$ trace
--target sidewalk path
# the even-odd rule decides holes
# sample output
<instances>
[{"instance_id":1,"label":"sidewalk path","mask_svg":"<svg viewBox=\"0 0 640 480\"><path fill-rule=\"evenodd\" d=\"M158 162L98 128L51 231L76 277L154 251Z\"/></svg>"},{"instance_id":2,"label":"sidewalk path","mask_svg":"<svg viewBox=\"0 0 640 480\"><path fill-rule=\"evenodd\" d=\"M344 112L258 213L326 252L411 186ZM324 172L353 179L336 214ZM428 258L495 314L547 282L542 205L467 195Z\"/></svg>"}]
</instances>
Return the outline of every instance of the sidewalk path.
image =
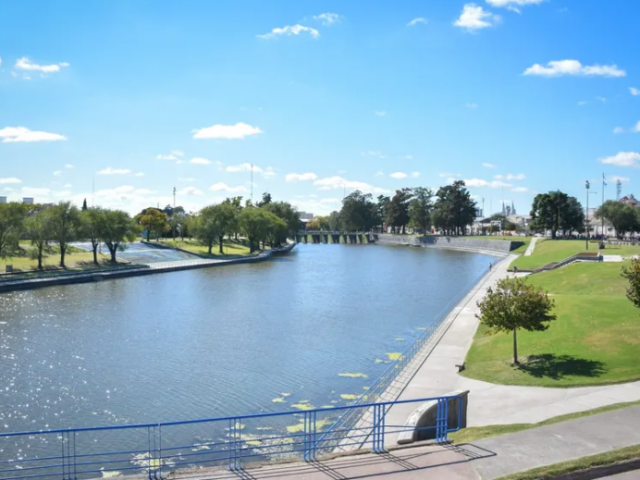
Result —
<instances>
[{"instance_id":1,"label":"sidewalk path","mask_svg":"<svg viewBox=\"0 0 640 480\"><path fill-rule=\"evenodd\" d=\"M515 257L511 255L494 266L493 270L454 310L446 322L452 322L443 337L411 379L400 395L400 399L424 398L444 395L457 390L469 390L468 426L521 423L536 423L555 416L587 410L616 403L640 400L640 382L606 386L578 388L561 388L527 387L500 385L466 378L458 374L456 366L462 363L471 344L478 325L475 315L479 313L477 303L484 295L488 287L496 284L498 280L508 275L507 268ZM416 405L395 405L386 416L389 425L403 425Z\"/></svg>"},{"instance_id":2,"label":"sidewalk path","mask_svg":"<svg viewBox=\"0 0 640 480\"><path fill-rule=\"evenodd\" d=\"M537 242L539 237L533 237L531 240L531 241L524 254L524 256L531 256L533 253L535 248L536 242Z\"/></svg>"}]
</instances>

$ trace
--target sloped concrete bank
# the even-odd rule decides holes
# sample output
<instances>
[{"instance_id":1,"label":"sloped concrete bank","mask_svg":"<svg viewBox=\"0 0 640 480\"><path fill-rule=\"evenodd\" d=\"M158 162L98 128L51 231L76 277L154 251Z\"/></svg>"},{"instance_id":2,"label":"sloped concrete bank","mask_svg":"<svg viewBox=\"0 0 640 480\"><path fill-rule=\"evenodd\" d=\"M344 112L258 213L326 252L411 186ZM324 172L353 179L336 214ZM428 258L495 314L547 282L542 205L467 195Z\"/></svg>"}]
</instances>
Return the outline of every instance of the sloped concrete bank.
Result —
<instances>
[{"instance_id":1,"label":"sloped concrete bank","mask_svg":"<svg viewBox=\"0 0 640 480\"><path fill-rule=\"evenodd\" d=\"M517 241L497 240L493 240L481 238L459 237L433 236L418 236L387 234L378 234L376 243L382 245L398 245L420 247L459 250L492 255L497 256L506 256L512 251L524 244L524 242Z\"/></svg>"},{"instance_id":2,"label":"sloped concrete bank","mask_svg":"<svg viewBox=\"0 0 640 480\"><path fill-rule=\"evenodd\" d=\"M245 263L255 263L268 260L277 255L290 252L296 244L291 244L280 249L265 251L253 256L223 260L204 260L164 262L160 265L142 265L138 268L117 269L106 271L95 271L47 277L20 279L0 282L0 294L13 291L34 289L43 287L96 282L106 280L171 272L201 268L215 267Z\"/></svg>"}]
</instances>

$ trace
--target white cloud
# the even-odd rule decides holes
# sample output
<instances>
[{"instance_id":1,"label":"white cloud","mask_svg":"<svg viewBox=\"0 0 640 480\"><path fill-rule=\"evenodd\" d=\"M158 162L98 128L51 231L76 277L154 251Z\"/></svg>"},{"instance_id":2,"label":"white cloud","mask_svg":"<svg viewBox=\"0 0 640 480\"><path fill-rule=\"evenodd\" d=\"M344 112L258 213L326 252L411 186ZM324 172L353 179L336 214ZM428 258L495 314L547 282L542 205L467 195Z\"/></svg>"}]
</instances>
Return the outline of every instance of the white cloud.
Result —
<instances>
[{"instance_id":1,"label":"white cloud","mask_svg":"<svg viewBox=\"0 0 640 480\"><path fill-rule=\"evenodd\" d=\"M361 152L361 155L364 156L374 156L382 159L385 158L381 151L369 151L365 152Z\"/></svg>"},{"instance_id":2,"label":"white cloud","mask_svg":"<svg viewBox=\"0 0 640 480\"><path fill-rule=\"evenodd\" d=\"M481 29L494 26L501 21L501 17L497 15L485 10L480 6L473 3L464 4L463 10L459 18L454 23L454 25L466 29L471 32L474 32Z\"/></svg>"},{"instance_id":3,"label":"white cloud","mask_svg":"<svg viewBox=\"0 0 640 480\"><path fill-rule=\"evenodd\" d=\"M511 180L523 180L527 177L523 174L512 174L510 173L505 176L503 175L496 175L495 178L499 180L504 180L502 179Z\"/></svg>"},{"instance_id":4,"label":"white cloud","mask_svg":"<svg viewBox=\"0 0 640 480\"><path fill-rule=\"evenodd\" d=\"M411 160L409 159L413 159L413 156L411 155L406 155L405 158Z\"/></svg>"},{"instance_id":5,"label":"white cloud","mask_svg":"<svg viewBox=\"0 0 640 480\"><path fill-rule=\"evenodd\" d=\"M419 24L427 24L427 20L425 18L421 17L416 17L418 18L415 18L409 22L408 22L407 26L411 27L415 26Z\"/></svg>"},{"instance_id":6,"label":"white cloud","mask_svg":"<svg viewBox=\"0 0 640 480\"><path fill-rule=\"evenodd\" d=\"M465 107L470 109L474 109L478 108L478 104L476 103L468 103L464 105L466 106Z\"/></svg>"},{"instance_id":7,"label":"white cloud","mask_svg":"<svg viewBox=\"0 0 640 480\"><path fill-rule=\"evenodd\" d=\"M74 165L70 164L67 164L63 167L66 169L73 169L75 168Z\"/></svg>"},{"instance_id":8,"label":"white cloud","mask_svg":"<svg viewBox=\"0 0 640 480\"><path fill-rule=\"evenodd\" d=\"M72 185L70 184L67 184L63 185L63 187L64 188L68 189L72 187Z\"/></svg>"},{"instance_id":9,"label":"white cloud","mask_svg":"<svg viewBox=\"0 0 640 480\"><path fill-rule=\"evenodd\" d=\"M225 168L226 172L234 173L245 172L250 172L252 169L254 173L262 173L263 171L259 166L253 165L253 166L249 163L244 163L237 165L230 165Z\"/></svg>"},{"instance_id":10,"label":"white cloud","mask_svg":"<svg viewBox=\"0 0 640 480\"><path fill-rule=\"evenodd\" d=\"M309 33L313 38L317 39L320 35L319 31L314 28L297 24L295 25L290 25L280 28L274 28L270 33L261 35L257 35L258 38L267 39L271 39L275 38L279 36L287 36L298 35L304 32Z\"/></svg>"},{"instance_id":11,"label":"white cloud","mask_svg":"<svg viewBox=\"0 0 640 480\"><path fill-rule=\"evenodd\" d=\"M33 62L26 57L22 57L16 61L14 67L19 70L28 71L37 71L43 73L56 73L60 71L61 67L67 67L70 65L68 63L64 62L58 64L44 65L40 65Z\"/></svg>"},{"instance_id":12,"label":"white cloud","mask_svg":"<svg viewBox=\"0 0 640 480\"><path fill-rule=\"evenodd\" d=\"M519 7L530 5L538 5L544 2L546 0L486 0L488 4L494 7L499 8L506 8L514 11L520 13Z\"/></svg>"},{"instance_id":13,"label":"white cloud","mask_svg":"<svg viewBox=\"0 0 640 480\"><path fill-rule=\"evenodd\" d=\"M595 98L595 99L603 103L606 103L607 102L607 98L606 97L602 97L598 96L596 97Z\"/></svg>"},{"instance_id":14,"label":"white cloud","mask_svg":"<svg viewBox=\"0 0 640 480\"><path fill-rule=\"evenodd\" d=\"M621 134L625 132L625 129L622 127L618 127L620 126L616 127L615 127L613 131L614 134Z\"/></svg>"},{"instance_id":15,"label":"white cloud","mask_svg":"<svg viewBox=\"0 0 640 480\"><path fill-rule=\"evenodd\" d=\"M203 193L202 191L193 186L188 186L178 191L177 194L182 195L186 195L190 196L195 195L202 195Z\"/></svg>"},{"instance_id":16,"label":"white cloud","mask_svg":"<svg viewBox=\"0 0 640 480\"><path fill-rule=\"evenodd\" d=\"M147 195L156 193L157 192L149 189L141 188L140 188L134 190L134 193L140 195Z\"/></svg>"},{"instance_id":17,"label":"white cloud","mask_svg":"<svg viewBox=\"0 0 640 480\"><path fill-rule=\"evenodd\" d=\"M503 182L498 180L496 180L489 182L485 180L473 178L474 179L468 179L464 180L466 186L474 188L475 187L482 187L499 188L506 187L504 188L512 187L512 185Z\"/></svg>"},{"instance_id":18,"label":"white cloud","mask_svg":"<svg viewBox=\"0 0 640 480\"><path fill-rule=\"evenodd\" d=\"M16 142L28 142L51 141L57 141L68 140L63 136L58 134L39 131L31 131L24 127L6 127L0 130L0 138L2 138L3 143Z\"/></svg>"},{"instance_id":19,"label":"white cloud","mask_svg":"<svg viewBox=\"0 0 640 480\"><path fill-rule=\"evenodd\" d=\"M599 159L600 163L614 165L622 167L638 167L640 162L640 153L634 152L620 152L614 156L607 157Z\"/></svg>"},{"instance_id":20,"label":"white cloud","mask_svg":"<svg viewBox=\"0 0 640 480\"><path fill-rule=\"evenodd\" d=\"M173 150L168 154L158 154L156 158L160 160L165 160L180 161L184 154L182 151L178 150Z\"/></svg>"},{"instance_id":21,"label":"white cloud","mask_svg":"<svg viewBox=\"0 0 640 480\"><path fill-rule=\"evenodd\" d=\"M451 173L445 172L443 173L439 173L439 177L443 178L447 177L461 177L461 174L459 173Z\"/></svg>"},{"instance_id":22,"label":"white cloud","mask_svg":"<svg viewBox=\"0 0 640 480\"><path fill-rule=\"evenodd\" d=\"M326 26L330 26L340 21L341 17L340 15L333 13L328 12L312 17L316 20L320 20L322 24Z\"/></svg>"},{"instance_id":23,"label":"white cloud","mask_svg":"<svg viewBox=\"0 0 640 480\"><path fill-rule=\"evenodd\" d=\"M490 169L497 168L497 166L493 164L487 162L483 162L485 163L482 163L482 166L486 168L492 168Z\"/></svg>"},{"instance_id":24,"label":"white cloud","mask_svg":"<svg viewBox=\"0 0 640 480\"><path fill-rule=\"evenodd\" d=\"M112 167L108 167L96 173L99 175L124 175L133 173L131 170L127 169L113 169Z\"/></svg>"},{"instance_id":25,"label":"white cloud","mask_svg":"<svg viewBox=\"0 0 640 480\"><path fill-rule=\"evenodd\" d=\"M21 194L28 197L47 197L51 195L52 191L47 188L38 188L26 187L22 187Z\"/></svg>"},{"instance_id":26,"label":"white cloud","mask_svg":"<svg viewBox=\"0 0 640 480\"><path fill-rule=\"evenodd\" d=\"M248 136L260 134L264 132L260 128L249 125L245 123L240 122L233 125L222 125L218 124L200 129L194 131L193 139L243 139Z\"/></svg>"},{"instance_id":27,"label":"white cloud","mask_svg":"<svg viewBox=\"0 0 640 480\"><path fill-rule=\"evenodd\" d=\"M134 176L141 177L145 176L146 175L142 172L138 172L134 174Z\"/></svg>"},{"instance_id":28,"label":"white cloud","mask_svg":"<svg viewBox=\"0 0 640 480\"><path fill-rule=\"evenodd\" d=\"M213 185L210 188L211 191L225 191L231 193L243 192L247 192L248 191L245 187L241 186L234 187L230 187L225 184L220 182Z\"/></svg>"},{"instance_id":29,"label":"white cloud","mask_svg":"<svg viewBox=\"0 0 640 480\"><path fill-rule=\"evenodd\" d=\"M587 105L588 102L586 101L579 101L578 104L579 106L583 106Z\"/></svg>"},{"instance_id":30,"label":"white cloud","mask_svg":"<svg viewBox=\"0 0 640 480\"><path fill-rule=\"evenodd\" d=\"M20 179L13 177L9 177L7 178L0 178L0 184L17 184L22 183Z\"/></svg>"},{"instance_id":31,"label":"white cloud","mask_svg":"<svg viewBox=\"0 0 640 480\"><path fill-rule=\"evenodd\" d=\"M262 172L263 177L268 179L273 177L276 176L276 172L274 171L273 167L269 166L265 168L264 172Z\"/></svg>"},{"instance_id":32,"label":"white cloud","mask_svg":"<svg viewBox=\"0 0 640 480\"><path fill-rule=\"evenodd\" d=\"M286 175L285 177L285 181L294 183L300 181L307 181L316 180L318 176L314 173L308 172L310 173L301 173L303 174L291 173Z\"/></svg>"},{"instance_id":33,"label":"white cloud","mask_svg":"<svg viewBox=\"0 0 640 480\"><path fill-rule=\"evenodd\" d=\"M367 193L388 193L391 191L386 189L372 186L364 182L356 181L351 181L339 176L335 176L317 180L313 183L321 190L343 189L358 190Z\"/></svg>"},{"instance_id":34,"label":"white cloud","mask_svg":"<svg viewBox=\"0 0 640 480\"><path fill-rule=\"evenodd\" d=\"M528 188L524 187L515 187L511 189L512 192L516 192L523 193L528 191Z\"/></svg>"},{"instance_id":35,"label":"white cloud","mask_svg":"<svg viewBox=\"0 0 640 480\"><path fill-rule=\"evenodd\" d=\"M621 176L610 176L612 177L607 177L607 181L609 182L616 183L619 181L621 182L619 183L627 183L631 180L627 177Z\"/></svg>"},{"instance_id":36,"label":"white cloud","mask_svg":"<svg viewBox=\"0 0 640 480\"><path fill-rule=\"evenodd\" d=\"M63 171L59 170L55 171L54 170L53 175L56 176L61 177L63 175Z\"/></svg>"},{"instance_id":37,"label":"white cloud","mask_svg":"<svg viewBox=\"0 0 640 480\"><path fill-rule=\"evenodd\" d=\"M636 127L633 127L632 131L636 133L640 133L640 121L634 126Z\"/></svg>"},{"instance_id":38,"label":"white cloud","mask_svg":"<svg viewBox=\"0 0 640 480\"><path fill-rule=\"evenodd\" d=\"M374 111L374 114L377 116L386 116L386 111Z\"/></svg>"},{"instance_id":39,"label":"white cloud","mask_svg":"<svg viewBox=\"0 0 640 480\"><path fill-rule=\"evenodd\" d=\"M374 175L375 177L379 177L384 176L384 172L382 171L377 171Z\"/></svg>"},{"instance_id":40,"label":"white cloud","mask_svg":"<svg viewBox=\"0 0 640 480\"><path fill-rule=\"evenodd\" d=\"M193 157L189 162L190 164L205 165L209 165L211 162L207 159L200 157Z\"/></svg>"},{"instance_id":41,"label":"white cloud","mask_svg":"<svg viewBox=\"0 0 640 480\"><path fill-rule=\"evenodd\" d=\"M189 177L178 177L178 181L186 181L188 182L195 181L195 178Z\"/></svg>"},{"instance_id":42,"label":"white cloud","mask_svg":"<svg viewBox=\"0 0 640 480\"><path fill-rule=\"evenodd\" d=\"M344 174L347 172L344 170L340 170L339 169L338 174Z\"/></svg>"},{"instance_id":43,"label":"white cloud","mask_svg":"<svg viewBox=\"0 0 640 480\"><path fill-rule=\"evenodd\" d=\"M631 95L636 96L640 96L640 89L634 88L635 87L631 87L629 88Z\"/></svg>"},{"instance_id":44,"label":"white cloud","mask_svg":"<svg viewBox=\"0 0 640 480\"><path fill-rule=\"evenodd\" d=\"M416 178L420 176L420 172L415 171L411 173L411 177Z\"/></svg>"},{"instance_id":45,"label":"white cloud","mask_svg":"<svg viewBox=\"0 0 640 480\"><path fill-rule=\"evenodd\" d=\"M395 172L388 175L392 178L397 179L403 179L407 177L408 176L406 173L402 172Z\"/></svg>"},{"instance_id":46,"label":"white cloud","mask_svg":"<svg viewBox=\"0 0 640 480\"><path fill-rule=\"evenodd\" d=\"M622 77L626 76L626 72L618 68L617 65L601 65L583 66L578 60L561 60L548 62L546 66L539 64L535 64L524 71L524 75L531 75L551 77L569 75L588 76Z\"/></svg>"}]
</instances>

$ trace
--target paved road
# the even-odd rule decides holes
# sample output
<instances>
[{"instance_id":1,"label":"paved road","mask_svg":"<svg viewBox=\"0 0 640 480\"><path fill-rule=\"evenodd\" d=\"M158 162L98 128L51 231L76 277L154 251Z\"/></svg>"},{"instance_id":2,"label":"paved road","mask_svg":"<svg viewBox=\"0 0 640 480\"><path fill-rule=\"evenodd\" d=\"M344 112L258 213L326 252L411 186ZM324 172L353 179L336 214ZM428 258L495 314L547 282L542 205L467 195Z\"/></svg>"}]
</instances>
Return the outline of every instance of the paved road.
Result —
<instances>
[{"instance_id":1,"label":"paved road","mask_svg":"<svg viewBox=\"0 0 640 480\"><path fill-rule=\"evenodd\" d=\"M599 480L640 480L640 471L636 470L636 471L629 472L621 474L608 477L603 477Z\"/></svg>"}]
</instances>

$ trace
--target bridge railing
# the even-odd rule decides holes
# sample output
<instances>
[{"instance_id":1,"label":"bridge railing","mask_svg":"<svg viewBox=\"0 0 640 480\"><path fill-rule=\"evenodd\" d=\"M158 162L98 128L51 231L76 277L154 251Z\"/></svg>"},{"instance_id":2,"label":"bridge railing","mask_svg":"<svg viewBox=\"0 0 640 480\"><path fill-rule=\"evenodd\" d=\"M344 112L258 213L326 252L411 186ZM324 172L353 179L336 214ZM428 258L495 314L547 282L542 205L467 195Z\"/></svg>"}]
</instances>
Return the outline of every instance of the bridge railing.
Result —
<instances>
[{"instance_id":1,"label":"bridge railing","mask_svg":"<svg viewBox=\"0 0 640 480\"><path fill-rule=\"evenodd\" d=\"M423 427L437 443L446 443L448 433L458 430L462 413L462 402L458 395L396 402L384 402L328 408L160 423L11 433L0 434L0 480L52 478L67 480L107 477L129 473L145 473L150 480L156 480L175 470L218 466L238 470L255 462L266 462L280 459L313 461L331 454L338 448L351 445L368 448L377 453L385 451L385 438L416 428L387 424L385 415L394 404L419 404L435 400L437 409L435 425ZM333 441L325 442L320 448L317 439L336 417L350 410L362 415L368 410L372 410L374 419L369 428L344 428ZM451 422L450 400L458 399L457 422Z\"/></svg>"}]
</instances>

